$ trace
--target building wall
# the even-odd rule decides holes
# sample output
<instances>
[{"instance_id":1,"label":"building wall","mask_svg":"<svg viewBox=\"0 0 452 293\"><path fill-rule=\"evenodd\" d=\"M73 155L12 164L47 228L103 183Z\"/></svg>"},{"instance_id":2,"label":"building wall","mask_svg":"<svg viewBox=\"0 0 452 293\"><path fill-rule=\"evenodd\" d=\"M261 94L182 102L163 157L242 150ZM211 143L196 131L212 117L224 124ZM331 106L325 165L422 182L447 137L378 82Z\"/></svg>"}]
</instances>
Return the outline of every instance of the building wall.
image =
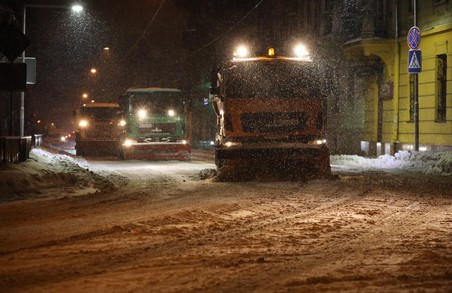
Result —
<instances>
[{"instance_id":1,"label":"building wall","mask_svg":"<svg viewBox=\"0 0 452 293\"><path fill-rule=\"evenodd\" d=\"M377 116L378 112L374 110L378 108L378 90L376 78L375 76L368 78L368 84L366 85L368 89L367 93L364 97L365 102L365 106L364 127L365 127L364 134L362 140L369 141L375 141L377 137L378 118Z\"/></svg>"},{"instance_id":2,"label":"building wall","mask_svg":"<svg viewBox=\"0 0 452 293\"><path fill-rule=\"evenodd\" d=\"M422 52L422 71L419 75L419 106L420 134L419 138L420 144L439 144L452 145L452 43L452 24L450 25L445 25L441 28L422 33L422 40L420 48ZM410 119L409 109L410 107L410 96L409 75L406 69L400 75L401 85L400 89L403 94L400 102L401 106L399 142L404 143L409 143L413 141L412 134L414 130L414 125ZM436 79L437 55L444 54L447 56L447 75L446 122L437 122L437 96L438 85ZM407 68L408 64L407 55L402 52L400 67ZM407 52L408 48L406 44L403 44L401 49Z\"/></svg>"},{"instance_id":3,"label":"building wall","mask_svg":"<svg viewBox=\"0 0 452 293\"><path fill-rule=\"evenodd\" d=\"M380 73L375 71L368 78L370 89L365 97L364 116L364 130L362 138L367 146L381 144L381 149L370 153L371 146L366 148L366 153L373 154L386 153L389 149L391 153L399 149L412 149L414 141L413 102L413 90L408 71L408 54L407 35L408 31L413 25L414 14L411 1L386 1L385 12L391 20L387 25L388 38L376 38L362 35L351 41L346 40L345 49L351 60L364 63L376 59L384 65L384 70ZM419 75L419 142L422 149L443 150L452 150L452 1L430 0L432 1L417 1L417 25L421 31L422 71ZM438 118L438 90L440 86L438 80L438 55L443 55L447 57L446 80L446 119L441 122ZM394 85L392 97L383 97L381 85L389 82ZM392 13L396 4L398 13L396 19ZM363 82L355 77L354 82L355 87ZM378 130L381 126L381 140L378 139ZM378 117L379 107L383 113ZM379 99L383 100L379 106ZM385 149L385 145L392 146ZM363 23L363 29L367 25Z\"/></svg>"}]
</instances>

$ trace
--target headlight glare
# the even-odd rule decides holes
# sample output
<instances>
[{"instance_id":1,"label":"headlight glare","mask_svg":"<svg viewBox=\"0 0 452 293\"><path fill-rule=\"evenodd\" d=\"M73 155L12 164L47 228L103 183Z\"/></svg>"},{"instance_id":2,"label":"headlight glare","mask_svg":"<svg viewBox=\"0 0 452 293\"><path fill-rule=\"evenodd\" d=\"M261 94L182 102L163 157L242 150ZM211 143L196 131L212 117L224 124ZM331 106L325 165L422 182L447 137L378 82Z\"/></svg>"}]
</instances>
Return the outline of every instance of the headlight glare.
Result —
<instances>
[{"instance_id":1,"label":"headlight glare","mask_svg":"<svg viewBox=\"0 0 452 293\"><path fill-rule=\"evenodd\" d=\"M123 146L128 147L132 146L135 142L136 144L136 141L131 139L125 139L124 144L123 142Z\"/></svg>"},{"instance_id":2,"label":"headlight glare","mask_svg":"<svg viewBox=\"0 0 452 293\"><path fill-rule=\"evenodd\" d=\"M83 119L81 120L80 120L78 125L80 126L78 127L85 128L89 125L87 124L89 124L87 120Z\"/></svg>"},{"instance_id":3,"label":"headlight glare","mask_svg":"<svg viewBox=\"0 0 452 293\"><path fill-rule=\"evenodd\" d=\"M139 109L137 112L137 115L139 119L144 119L146 118L148 113L147 114L147 110L143 109Z\"/></svg>"},{"instance_id":4,"label":"headlight glare","mask_svg":"<svg viewBox=\"0 0 452 293\"><path fill-rule=\"evenodd\" d=\"M326 139L318 139L316 140L310 141L307 143L312 144L319 145L326 144L327 140L326 142Z\"/></svg>"},{"instance_id":5,"label":"headlight glare","mask_svg":"<svg viewBox=\"0 0 452 293\"><path fill-rule=\"evenodd\" d=\"M248 57L249 53L249 51L247 47L242 45L237 47L233 54L235 57L242 58Z\"/></svg>"},{"instance_id":6,"label":"headlight glare","mask_svg":"<svg viewBox=\"0 0 452 293\"><path fill-rule=\"evenodd\" d=\"M303 44L297 44L294 48L293 50L296 57L299 58L308 58L309 56L309 52L305 45Z\"/></svg>"},{"instance_id":7,"label":"headlight glare","mask_svg":"<svg viewBox=\"0 0 452 293\"><path fill-rule=\"evenodd\" d=\"M228 141L224 143L225 146L229 148L230 147L234 147L239 146L242 144L238 142L234 142Z\"/></svg>"}]
</instances>

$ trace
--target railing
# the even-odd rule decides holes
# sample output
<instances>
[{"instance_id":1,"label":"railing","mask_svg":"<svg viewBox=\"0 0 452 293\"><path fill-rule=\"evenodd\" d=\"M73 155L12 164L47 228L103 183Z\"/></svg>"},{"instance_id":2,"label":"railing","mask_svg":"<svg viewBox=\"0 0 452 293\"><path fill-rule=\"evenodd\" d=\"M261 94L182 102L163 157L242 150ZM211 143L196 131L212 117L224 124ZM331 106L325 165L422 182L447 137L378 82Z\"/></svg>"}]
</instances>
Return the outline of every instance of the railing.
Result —
<instances>
[{"instance_id":1,"label":"railing","mask_svg":"<svg viewBox=\"0 0 452 293\"><path fill-rule=\"evenodd\" d=\"M43 141L43 134L34 134L32 138L32 147L35 148L39 148L41 145Z\"/></svg>"},{"instance_id":2,"label":"railing","mask_svg":"<svg viewBox=\"0 0 452 293\"><path fill-rule=\"evenodd\" d=\"M42 137L41 133L36 135L19 137L21 136L0 136L0 164L23 162L29 158L29 154L32 147L39 147L42 142Z\"/></svg>"}]
</instances>

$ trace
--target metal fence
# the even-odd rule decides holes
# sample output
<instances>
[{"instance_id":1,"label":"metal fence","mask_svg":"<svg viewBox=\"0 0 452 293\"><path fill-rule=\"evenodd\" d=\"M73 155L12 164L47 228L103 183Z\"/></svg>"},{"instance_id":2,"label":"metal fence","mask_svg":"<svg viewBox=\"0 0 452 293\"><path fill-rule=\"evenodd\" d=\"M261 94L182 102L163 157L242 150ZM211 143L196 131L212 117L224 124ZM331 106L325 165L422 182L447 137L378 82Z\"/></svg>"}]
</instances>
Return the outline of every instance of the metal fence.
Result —
<instances>
[{"instance_id":1,"label":"metal fence","mask_svg":"<svg viewBox=\"0 0 452 293\"><path fill-rule=\"evenodd\" d=\"M29 158L29 154L32 147L39 147L42 142L42 134L36 134L32 136L0 136L0 164L23 162Z\"/></svg>"}]
</instances>

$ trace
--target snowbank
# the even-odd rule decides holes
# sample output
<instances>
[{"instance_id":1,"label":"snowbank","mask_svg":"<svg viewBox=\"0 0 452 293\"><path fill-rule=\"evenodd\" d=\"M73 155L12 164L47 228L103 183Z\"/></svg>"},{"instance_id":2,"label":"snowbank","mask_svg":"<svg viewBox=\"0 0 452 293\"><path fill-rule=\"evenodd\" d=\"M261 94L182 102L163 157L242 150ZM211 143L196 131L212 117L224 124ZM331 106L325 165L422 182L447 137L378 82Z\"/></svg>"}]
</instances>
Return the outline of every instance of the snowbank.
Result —
<instances>
[{"instance_id":1,"label":"snowbank","mask_svg":"<svg viewBox=\"0 0 452 293\"><path fill-rule=\"evenodd\" d=\"M9 164L0 168L0 200L13 200L28 197L32 194L43 194L45 189L47 194L53 187L56 193L84 194L118 189L118 187L127 185L129 179L110 171L94 171L89 170L87 162L67 155L51 153L42 149L33 149L30 154L30 159L20 164ZM384 155L374 159L351 155L331 155L331 163L333 170L344 169L352 169L357 172L371 170L378 170L396 172L403 172L407 171L436 176L452 176L452 152L415 152L401 151L392 156ZM201 176L209 176L209 174L201 174Z\"/></svg>"},{"instance_id":2,"label":"snowbank","mask_svg":"<svg viewBox=\"0 0 452 293\"><path fill-rule=\"evenodd\" d=\"M7 200L20 199L23 194L42 194L44 189L50 189L55 188L57 193L61 195L61 188L67 193L75 193L79 194L118 189L118 182L124 183L128 180L117 174L97 174L89 170L86 164L69 156L65 155L51 153L42 149L33 149L30 153L30 158L25 162L17 164L8 164L0 167L0 200ZM114 176L116 180L109 180Z\"/></svg>"},{"instance_id":3,"label":"snowbank","mask_svg":"<svg viewBox=\"0 0 452 293\"><path fill-rule=\"evenodd\" d=\"M400 151L393 156L387 155L383 155L377 158L366 158L358 156L348 155L335 155L330 158L332 166L336 165L343 166L351 166L360 170L388 170L409 171L429 175L452 176L452 152L418 152Z\"/></svg>"}]
</instances>

